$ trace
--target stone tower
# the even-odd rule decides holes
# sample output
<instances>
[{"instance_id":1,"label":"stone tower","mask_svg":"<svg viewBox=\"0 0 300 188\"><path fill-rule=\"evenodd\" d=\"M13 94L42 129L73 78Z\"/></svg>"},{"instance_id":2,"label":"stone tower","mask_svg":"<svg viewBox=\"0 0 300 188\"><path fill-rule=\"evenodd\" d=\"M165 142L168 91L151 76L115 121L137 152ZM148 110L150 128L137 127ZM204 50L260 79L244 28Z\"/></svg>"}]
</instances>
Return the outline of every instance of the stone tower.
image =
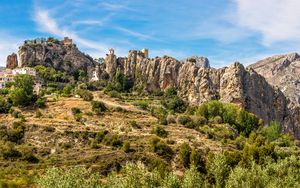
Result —
<instances>
[{"instance_id":1,"label":"stone tower","mask_svg":"<svg viewBox=\"0 0 300 188\"><path fill-rule=\"evenodd\" d=\"M148 49L145 48L140 51L143 53L143 54L145 58L149 58L149 53Z\"/></svg>"},{"instance_id":2,"label":"stone tower","mask_svg":"<svg viewBox=\"0 0 300 188\"><path fill-rule=\"evenodd\" d=\"M112 79L116 72L117 68L117 59L115 54L114 53L114 49L110 48L112 49L109 49L109 54L106 54L105 63L105 70L109 75L110 79Z\"/></svg>"}]
</instances>

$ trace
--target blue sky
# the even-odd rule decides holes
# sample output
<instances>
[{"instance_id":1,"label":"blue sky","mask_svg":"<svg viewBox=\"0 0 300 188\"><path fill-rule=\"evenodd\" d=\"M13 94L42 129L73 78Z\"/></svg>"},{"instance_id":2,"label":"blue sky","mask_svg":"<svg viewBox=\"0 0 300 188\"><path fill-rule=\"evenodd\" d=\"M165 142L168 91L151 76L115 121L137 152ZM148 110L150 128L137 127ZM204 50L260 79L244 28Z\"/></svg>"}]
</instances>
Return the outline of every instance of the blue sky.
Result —
<instances>
[{"instance_id":1,"label":"blue sky","mask_svg":"<svg viewBox=\"0 0 300 188\"><path fill-rule=\"evenodd\" d=\"M168 55L181 59L193 55L204 56L208 57L213 67L220 67L228 65L236 61L247 64L274 54L296 52L300 51L300 24L298 20L300 16L298 9L300 5L300 0L183 0L150 0L146 1L138 0L49 0L1 0L0 5L0 63L4 66L6 56L13 52L17 52L18 46L26 39L51 36L61 39L65 36L71 37L80 49L95 58L104 56L108 49L113 46L118 56L126 56L129 49L137 49L148 48L151 57Z\"/></svg>"}]
</instances>

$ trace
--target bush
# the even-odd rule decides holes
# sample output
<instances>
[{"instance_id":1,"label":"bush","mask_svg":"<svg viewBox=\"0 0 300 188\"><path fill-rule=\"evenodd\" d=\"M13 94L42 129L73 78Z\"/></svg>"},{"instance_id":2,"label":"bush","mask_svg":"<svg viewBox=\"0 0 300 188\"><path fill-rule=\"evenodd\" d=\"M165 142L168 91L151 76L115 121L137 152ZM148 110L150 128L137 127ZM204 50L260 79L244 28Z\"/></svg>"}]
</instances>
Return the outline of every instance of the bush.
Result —
<instances>
[{"instance_id":1,"label":"bush","mask_svg":"<svg viewBox=\"0 0 300 188\"><path fill-rule=\"evenodd\" d=\"M188 168L190 164L190 160L191 148L189 145L190 144L184 143L182 144L181 145L179 151L179 158L182 165L186 168Z\"/></svg>"},{"instance_id":2,"label":"bush","mask_svg":"<svg viewBox=\"0 0 300 188\"><path fill-rule=\"evenodd\" d=\"M167 111L164 108L160 107L155 107L151 109L151 114L157 118L158 118L158 123L159 123L163 125L167 125L167 121L166 119L167 115Z\"/></svg>"},{"instance_id":3,"label":"bush","mask_svg":"<svg viewBox=\"0 0 300 188\"><path fill-rule=\"evenodd\" d=\"M12 105L5 99L2 97L0 97L0 113L8 113L10 110Z\"/></svg>"},{"instance_id":4,"label":"bush","mask_svg":"<svg viewBox=\"0 0 300 188\"><path fill-rule=\"evenodd\" d=\"M188 123L192 121L190 117L186 115L178 115L177 119L177 123L182 125L186 125Z\"/></svg>"},{"instance_id":5,"label":"bush","mask_svg":"<svg viewBox=\"0 0 300 188\"><path fill-rule=\"evenodd\" d=\"M128 141L124 141L122 149L123 149L123 151L127 153L130 152L130 142Z\"/></svg>"},{"instance_id":6,"label":"bush","mask_svg":"<svg viewBox=\"0 0 300 188\"><path fill-rule=\"evenodd\" d=\"M201 116L195 116L195 115L191 117L193 123L195 127L199 127L207 124L207 119L205 117Z\"/></svg>"},{"instance_id":7,"label":"bush","mask_svg":"<svg viewBox=\"0 0 300 188\"><path fill-rule=\"evenodd\" d=\"M46 106L46 100L43 98L38 98L36 102L35 103L37 107L42 108Z\"/></svg>"},{"instance_id":8,"label":"bush","mask_svg":"<svg viewBox=\"0 0 300 188\"><path fill-rule=\"evenodd\" d=\"M118 147L122 146L123 142L119 136L114 134L106 134L103 140L103 142L104 144L109 146Z\"/></svg>"},{"instance_id":9,"label":"bush","mask_svg":"<svg viewBox=\"0 0 300 188\"><path fill-rule=\"evenodd\" d=\"M93 99L93 95L90 91L83 89L77 89L76 92L79 96L83 98L83 100L88 101L92 101Z\"/></svg>"},{"instance_id":10,"label":"bush","mask_svg":"<svg viewBox=\"0 0 300 188\"><path fill-rule=\"evenodd\" d=\"M168 115L166 119L168 124L171 124L176 123L176 117L173 115Z\"/></svg>"},{"instance_id":11,"label":"bush","mask_svg":"<svg viewBox=\"0 0 300 188\"><path fill-rule=\"evenodd\" d=\"M69 96L71 95L73 87L69 84L67 84L63 89L63 94L68 97Z\"/></svg>"},{"instance_id":12,"label":"bush","mask_svg":"<svg viewBox=\"0 0 300 188\"><path fill-rule=\"evenodd\" d=\"M130 121L129 122L129 123L132 127L137 129L141 129L141 126L134 120Z\"/></svg>"},{"instance_id":13,"label":"bush","mask_svg":"<svg viewBox=\"0 0 300 188\"><path fill-rule=\"evenodd\" d=\"M35 117L37 118L41 118L43 115L41 111L40 110L36 110L35 115L36 113Z\"/></svg>"},{"instance_id":14,"label":"bush","mask_svg":"<svg viewBox=\"0 0 300 188\"><path fill-rule=\"evenodd\" d=\"M135 103L133 104L139 107L144 110L147 110L149 106L149 102L144 100L139 101L133 102Z\"/></svg>"},{"instance_id":15,"label":"bush","mask_svg":"<svg viewBox=\"0 0 300 188\"><path fill-rule=\"evenodd\" d=\"M222 117L218 116L214 116L216 117L213 117L209 119L209 123L214 124L221 124L222 122Z\"/></svg>"},{"instance_id":16,"label":"bush","mask_svg":"<svg viewBox=\"0 0 300 188\"><path fill-rule=\"evenodd\" d=\"M158 138L156 137L152 137L150 141L151 147L153 152L154 152L160 156L161 156L166 159L169 160L172 158L173 154L173 152L171 148L165 143Z\"/></svg>"},{"instance_id":17,"label":"bush","mask_svg":"<svg viewBox=\"0 0 300 188\"><path fill-rule=\"evenodd\" d=\"M158 136L163 138L167 137L168 133L162 126L157 126L153 128L152 133L157 135Z\"/></svg>"},{"instance_id":18,"label":"bush","mask_svg":"<svg viewBox=\"0 0 300 188\"><path fill-rule=\"evenodd\" d=\"M52 168L48 169L44 175L38 178L36 184L37 182L38 187L43 188L51 188L49 187L56 188L62 187L67 188L83 188L81 187L88 188L97 187L101 184L100 183L96 177L94 176L96 175L91 175L91 172L82 167L76 167L67 169Z\"/></svg>"},{"instance_id":19,"label":"bush","mask_svg":"<svg viewBox=\"0 0 300 188\"><path fill-rule=\"evenodd\" d=\"M10 129L9 128L7 132L8 136L8 140L15 143L19 144L22 143L25 132L25 124L23 122L19 121L15 121Z\"/></svg>"},{"instance_id":20,"label":"bush","mask_svg":"<svg viewBox=\"0 0 300 188\"><path fill-rule=\"evenodd\" d=\"M165 92L163 97L162 104L165 108L171 111L181 113L185 111L187 106L186 104L181 98L177 96L177 93L176 88L172 87L168 87Z\"/></svg>"},{"instance_id":21,"label":"bush","mask_svg":"<svg viewBox=\"0 0 300 188\"><path fill-rule=\"evenodd\" d=\"M271 121L269 126L265 126L261 131L262 135L267 138L268 141L273 141L277 139L281 136L281 128L278 122Z\"/></svg>"},{"instance_id":22,"label":"bush","mask_svg":"<svg viewBox=\"0 0 300 188\"><path fill-rule=\"evenodd\" d=\"M93 101L91 102L92 108L92 109L95 113L100 114L106 111L107 109L104 103L100 101Z\"/></svg>"},{"instance_id":23,"label":"bush","mask_svg":"<svg viewBox=\"0 0 300 188\"><path fill-rule=\"evenodd\" d=\"M28 75L24 74L25 75L17 75L14 79L14 84L15 88L10 91L10 96L9 96L15 106L27 106L31 104L32 103L33 95L33 85L34 83L32 77Z\"/></svg>"},{"instance_id":24,"label":"bush","mask_svg":"<svg viewBox=\"0 0 300 188\"><path fill-rule=\"evenodd\" d=\"M50 127L48 126L44 128L44 131L49 132L55 132L55 128L54 127Z\"/></svg>"},{"instance_id":25,"label":"bush","mask_svg":"<svg viewBox=\"0 0 300 188\"><path fill-rule=\"evenodd\" d=\"M80 108L75 107L71 108L71 110L73 115L81 113L81 112Z\"/></svg>"},{"instance_id":26,"label":"bush","mask_svg":"<svg viewBox=\"0 0 300 188\"><path fill-rule=\"evenodd\" d=\"M4 142L6 143L1 143L0 146L0 156L6 160L11 159L17 159L21 157L22 155L19 151L15 149L15 145L11 142Z\"/></svg>"}]
</instances>

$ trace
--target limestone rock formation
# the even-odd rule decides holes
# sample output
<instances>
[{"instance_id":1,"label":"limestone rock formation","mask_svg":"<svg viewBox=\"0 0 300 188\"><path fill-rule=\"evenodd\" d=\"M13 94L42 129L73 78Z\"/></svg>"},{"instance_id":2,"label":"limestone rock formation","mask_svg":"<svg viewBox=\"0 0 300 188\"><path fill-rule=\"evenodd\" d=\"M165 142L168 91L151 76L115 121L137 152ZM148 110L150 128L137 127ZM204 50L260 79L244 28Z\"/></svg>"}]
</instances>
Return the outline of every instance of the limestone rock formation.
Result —
<instances>
[{"instance_id":1,"label":"limestone rock formation","mask_svg":"<svg viewBox=\"0 0 300 188\"><path fill-rule=\"evenodd\" d=\"M144 85L147 91L163 90L170 86L177 87L180 96L191 104L197 105L212 99L219 99L224 102L230 102L235 103L243 107L247 110L257 115L267 123L272 120L276 120L283 124L287 115L287 102L285 97L281 91L271 85L261 76L252 70L246 70L242 64L236 63L228 67L217 69L199 66L193 61L187 61L181 62L171 57L165 56L152 59L144 58L140 51L131 50L127 57L117 57L113 55L107 57L105 63L107 70L110 75L114 75L117 70L132 78L136 84L140 84Z\"/></svg>"},{"instance_id":2,"label":"limestone rock formation","mask_svg":"<svg viewBox=\"0 0 300 188\"><path fill-rule=\"evenodd\" d=\"M30 66L42 65L52 67L58 70L61 70L71 74L80 69L88 72L89 76L92 76L94 70L97 64L91 57L79 51L75 44L70 43L65 43L65 41L59 41L53 40L49 41L35 42L38 40L34 40L34 42L30 42L26 41L19 49L19 60L20 66Z\"/></svg>"},{"instance_id":3,"label":"limestone rock formation","mask_svg":"<svg viewBox=\"0 0 300 188\"><path fill-rule=\"evenodd\" d=\"M6 63L6 68L10 69L14 69L18 67L18 63L17 54L13 53L10 55L8 55Z\"/></svg>"},{"instance_id":4,"label":"limestone rock formation","mask_svg":"<svg viewBox=\"0 0 300 188\"><path fill-rule=\"evenodd\" d=\"M208 58L200 56L193 56L188 58L187 57L184 61L183 59L183 62L189 62L196 63L194 64L198 67L210 68L210 64Z\"/></svg>"},{"instance_id":5,"label":"limestone rock formation","mask_svg":"<svg viewBox=\"0 0 300 188\"><path fill-rule=\"evenodd\" d=\"M289 132L293 132L296 137L300 139L300 57L297 53L295 53L284 55L278 55L261 60L256 63L248 67L254 70L261 75L264 76L267 81L272 85L279 88L289 100L288 105L289 112L283 127L285 131Z\"/></svg>"}]
</instances>

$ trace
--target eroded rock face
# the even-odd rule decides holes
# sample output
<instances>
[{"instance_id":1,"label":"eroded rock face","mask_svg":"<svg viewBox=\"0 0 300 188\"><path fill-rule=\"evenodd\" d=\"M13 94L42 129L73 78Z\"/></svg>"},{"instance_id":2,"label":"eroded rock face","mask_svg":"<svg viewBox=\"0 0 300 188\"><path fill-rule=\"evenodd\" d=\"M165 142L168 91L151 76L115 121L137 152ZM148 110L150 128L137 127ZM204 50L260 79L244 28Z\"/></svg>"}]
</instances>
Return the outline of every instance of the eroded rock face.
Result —
<instances>
[{"instance_id":1,"label":"eroded rock face","mask_svg":"<svg viewBox=\"0 0 300 188\"><path fill-rule=\"evenodd\" d=\"M296 52L291 54L283 55L278 55L261 60L256 63L248 67L254 70L261 75L272 85L279 88L284 94L288 99L288 109L289 111L284 123L284 131L289 132L293 132L296 138L300 138L300 57Z\"/></svg>"},{"instance_id":2,"label":"eroded rock face","mask_svg":"<svg viewBox=\"0 0 300 188\"><path fill-rule=\"evenodd\" d=\"M18 67L18 61L17 54L13 53L10 55L8 55L6 63L6 68L10 69L14 69Z\"/></svg>"},{"instance_id":3,"label":"eroded rock face","mask_svg":"<svg viewBox=\"0 0 300 188\"><path fill-rule=\"evenodd\" d=\"M147 91L163 90L170 86L177 87L180 96L191 104L198 105L208 100L215 99L219 99L224 102L228 102L235 103L243 107L247 110L257 115L267 123L272 120L276 120L283 124L287 115L287 102L285 97L281 91L272 86L261 76L252 70L246 70L242 64L236 63L228 67L219 69L210 68L206 66L199 66L193 61L185 61L181 62L171 57L165 56L152 59L145 58L136 51L130 51L128 57L123 58L111 59L107 58L106 67L115 67L108 73L112 75L118 70L133 78L136 84L140 84L144 85Z\"/></svg>"},{"instance_id":4,"label":"eroded rock face","mask_svg":"<svg viewBox=\"0 0 300 188\"><path fill-rule=\"evenodd\" d=\"M19 56L20 66L24 67L25 65L30 67L38 65L42 65L55 68L55 69L64 71L71 74L80 69L88 72L91 77L93 71L94 71L97 64L91 57L79 51L76 45L72 44L68 45L64 45L63 43L55 42L46 42L39 44L25 44L19 48Z\"/></svg>"}]
</instances>

